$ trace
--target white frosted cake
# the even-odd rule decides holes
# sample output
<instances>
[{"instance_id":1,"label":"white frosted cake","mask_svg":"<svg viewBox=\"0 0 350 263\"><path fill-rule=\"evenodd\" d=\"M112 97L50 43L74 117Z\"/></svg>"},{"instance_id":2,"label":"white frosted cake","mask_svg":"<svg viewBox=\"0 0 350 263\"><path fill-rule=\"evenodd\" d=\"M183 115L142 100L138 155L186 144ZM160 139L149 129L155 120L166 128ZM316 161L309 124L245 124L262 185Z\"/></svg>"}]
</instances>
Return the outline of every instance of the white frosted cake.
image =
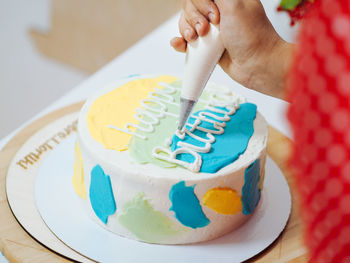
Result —
<instances>
[{"instance_id":1,"label":"white frosted cake","mask_svg":"<svg viewBox=\"0 0 350 263\"><path fill-rule=\"evenodd\" d=\"M248 220L259 204L263 182L268 132L266 121L257 111L257 107L227 88L210 83L206 87L189 120L184 131L177 131L181 80L171 76L154 76L136 75L120 81L101 90L86 102L81 111L79 118L73 181L74 189L90 216L103 227L110 231L122 236L146 242L165 244L182 244L199 242L213 239L232 231Z\"/></svg>"}]
</instances>

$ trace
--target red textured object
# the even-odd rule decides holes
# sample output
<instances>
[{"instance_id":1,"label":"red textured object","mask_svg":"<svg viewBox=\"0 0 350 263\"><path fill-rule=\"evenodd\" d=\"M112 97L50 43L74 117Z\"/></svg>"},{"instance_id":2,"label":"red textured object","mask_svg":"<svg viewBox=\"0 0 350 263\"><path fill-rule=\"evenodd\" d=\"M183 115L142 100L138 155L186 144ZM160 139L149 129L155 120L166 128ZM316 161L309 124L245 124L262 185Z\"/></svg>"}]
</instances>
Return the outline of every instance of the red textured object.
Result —
<instances>
[{"instance_id":1,"label":"red textured object","mask_svg":"<svg viewBox=\"0 0 350 263\"><path fill-rule=\"evenodd\" d=\"M301 202L301 212L305 225L305 240L309 249L311 262L328 262L341 263L350 262L350 0L322 0L316 2L303 21L299 38L298 49L288 78L289 98L292 103L287 114L293 130L295 142L291 162L291 166L296 169L295 179Z\"/></svg>"},{"instance_id":2,"label":"red textured object","mask_svg":"<svg viewBox=\"0 0 350 263\"><path fill-rule=\"evenodd\" d=\"M291 26L295 25L295 23L303 18L311 7L312 7L313 3L308 0L303 0L303 2L295 7L293 10L286 10L281 7L283 6L279 6L277 9L277 11L283 11L287 12L291 19L291 23L290 21Z\"/></svg>"}]
</instances>

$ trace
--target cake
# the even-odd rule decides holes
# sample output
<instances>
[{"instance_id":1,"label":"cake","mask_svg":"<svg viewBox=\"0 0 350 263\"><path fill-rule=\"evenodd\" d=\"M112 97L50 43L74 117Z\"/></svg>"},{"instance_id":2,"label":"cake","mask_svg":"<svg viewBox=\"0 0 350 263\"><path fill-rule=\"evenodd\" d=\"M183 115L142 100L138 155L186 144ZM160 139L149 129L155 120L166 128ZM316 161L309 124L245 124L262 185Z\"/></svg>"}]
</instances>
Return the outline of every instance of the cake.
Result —
<instances>
[{"instance_id":1,"label":"cake","mask_svg":"<svg viewBox=\"0 0 350 263\"><path fill-rule=\"evenodd\" d=\"M121 236L145 242L163 244L184 244L200 242L214 239L232 231L248 220L258 205L261 198L261 190L263 185L268 131L266 122L257 109L256 105L248 102L241 96L224 87L212 83L208 83L183 131L177 131L177 127L181 81L175 77L162 75L158 76L136 75L121 80L102 89L85 103L79 115L73 180L73 187L89 216L106 229Z\"/></svg>"}]
</instances>

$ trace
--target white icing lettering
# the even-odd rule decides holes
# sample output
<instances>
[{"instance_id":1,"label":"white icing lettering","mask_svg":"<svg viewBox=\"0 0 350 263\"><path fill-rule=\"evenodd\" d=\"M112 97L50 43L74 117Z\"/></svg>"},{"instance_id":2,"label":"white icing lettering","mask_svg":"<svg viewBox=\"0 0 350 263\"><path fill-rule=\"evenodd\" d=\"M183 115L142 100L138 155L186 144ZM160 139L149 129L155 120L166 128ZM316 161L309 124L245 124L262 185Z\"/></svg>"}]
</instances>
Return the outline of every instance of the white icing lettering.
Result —
<instances>
[{"instance_id":1,"label":"white icing lettering","mask_svg":"<svg viewBox=\"0 0 350 263\"><path fill-rule=\"evenodd\" d=\"M213 88L209 84L207 89L210 93L209 100L199 99L200 102L206 104L206 111L201 111L197 116L191 115L195 120L193 124L186 123L192 129L188 130L186 128L182 131L176 131L176 136L183 140L186 134L192 138L204 144L202 147L180 141L176 145L180 147L172 152L169 148L172 142L168 137L165 142L166 147L155 147L151 154L156 158L180 165L194 172L199 172L201 167L202 161L201 157L197 152L205 153L209 152L212 144L215 140L214 134L223 134L226 122L230 120L230 115L234 114L240 103L246 101L241 97L239 97L231 92L217 87ZM133 131L128 127L134 127L135 129L150 133L155 130L154 125L159 124L161 118L167 115L178 119L179 115L168 111L168 105L179 108L180 104L175 101L173 94L181 89L166 83L160 82L159 84L163 89L156 88L155 91L150 93L148 98L141 100L141 106L144 108L136 108L136 113L133 117L143 125L138 125L131 123L127 123L123 129L113 125L108 125L109 128L135 136L146 141L146 136ZM190 154L194 157L194 161L190 163L176 159L177 155L184 153ZM194 134L195 129L206 132L206 139ZM203 122L212 123L213 129L206 128L199 126ZM222 107L223 109L215 107Z\"/></svg>"}]
</instances>

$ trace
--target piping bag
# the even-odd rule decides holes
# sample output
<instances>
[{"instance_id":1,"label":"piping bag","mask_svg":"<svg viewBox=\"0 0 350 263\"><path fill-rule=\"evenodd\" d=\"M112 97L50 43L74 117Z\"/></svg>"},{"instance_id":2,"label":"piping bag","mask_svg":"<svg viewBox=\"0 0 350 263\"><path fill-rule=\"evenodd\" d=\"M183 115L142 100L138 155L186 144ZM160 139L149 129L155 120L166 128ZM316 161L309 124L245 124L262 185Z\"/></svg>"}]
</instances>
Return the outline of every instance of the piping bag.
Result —
<instances>
[{"instance_id":1,"label":"piping bag","mask_svg":"<svg viewBox=\"0 0 350 263\"><path fill-rule=\"evenodd\" d=\"M214 69L222 55L225 49L221 40L219 28L210 23L210 28L208 34L202 37L199 37L194 41L187 44L187 50L185 63L183 80L180 101L180 112L178 129L182 131L193 109L204 89Z\"/></svg>"}]
</instances>

